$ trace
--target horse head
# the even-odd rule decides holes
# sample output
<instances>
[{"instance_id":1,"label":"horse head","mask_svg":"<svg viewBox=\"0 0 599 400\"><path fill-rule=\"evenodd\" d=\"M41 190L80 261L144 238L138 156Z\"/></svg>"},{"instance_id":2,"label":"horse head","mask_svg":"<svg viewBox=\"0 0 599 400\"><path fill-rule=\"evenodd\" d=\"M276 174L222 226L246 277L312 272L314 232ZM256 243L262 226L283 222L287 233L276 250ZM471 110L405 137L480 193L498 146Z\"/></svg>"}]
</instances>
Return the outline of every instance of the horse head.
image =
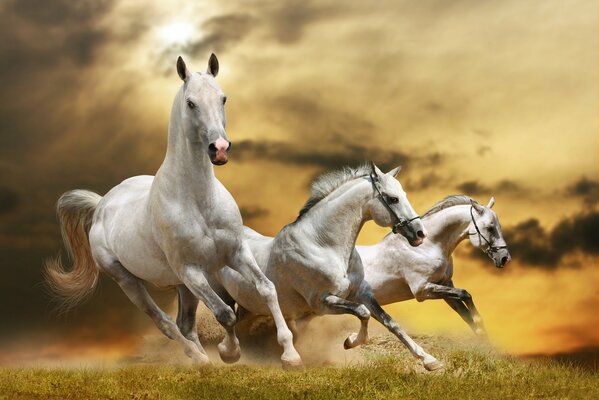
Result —
<instances>
[{"instance_id":1,"label":"horse head","mask_svg":"<svg viewBox=\"0 0 599 400\"><path fill-rule=\"evenodd\" d=\"M225 129L226 122L224 108L226 97L215 79L219 70L219 64L215 55L211 54L206 73L197 72L193 73L189 71L183 59L179 57L177 63L177 71L179 76L183 81L183 94L179 100L183 104L178 104L180 111L180 115L183 131L190 143L199 143L208 154L213 165L224 165L228 160L228 152L231 147L231 143L228 139Z\"/></svg>"},{"instance_id":2,"label":"horse head","mask_svg":"<svg viewBox=\"0 0 599 400\"><path fill-rule=\"evenodd\" d=\"M493 196L486 207L481 205L472 199L470 211L471 217L471 221L468 227L468 233L470 241L472 245L484 251L494 262L496 267L503 268L511 259L505 239L503 237L500 224L496 213L491 209L496 201Z\"/></svg>"},{"instance_id":3,"label":"horse head","mask_svg":"<svg viewBox=\"0 0 599 400\"><path fill-rule=\"evenodd\" d=\"M408 200L405 192L396 177L401 169L401 166L395 168L385 174L372 162L370 177L374 190L374 198L366 204L374 222L381 226L385 226L392 227L394 233L401 233L409 242L413 246L419 246L423 241L426 236L425 230L420 218L416 213Z\"/></svg>"}]
</instances>

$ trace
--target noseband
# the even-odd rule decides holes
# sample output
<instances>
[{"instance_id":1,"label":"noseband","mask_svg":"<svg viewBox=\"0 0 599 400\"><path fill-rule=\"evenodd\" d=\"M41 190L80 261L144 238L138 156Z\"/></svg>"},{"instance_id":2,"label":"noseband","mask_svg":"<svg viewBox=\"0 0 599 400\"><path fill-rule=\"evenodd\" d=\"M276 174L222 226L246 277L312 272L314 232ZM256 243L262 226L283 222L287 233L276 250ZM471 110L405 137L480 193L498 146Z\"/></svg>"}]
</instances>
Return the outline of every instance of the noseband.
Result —
<instances>
[{"instance_id":1,"label":"noseband","mask_svg":"<svg viewBox=\"0 0 599 400\"><path fill-rule=\"evenodd\" d=\"M400 218L387 201L385 197L382 193L379 187L378 178L374 173L370 173L369 177L370 177L372 185L379 196L378 196L383 204L398 223L394 224L391 231L395 234L399 233L400 228L406 226L413 221L417 219L422 218L419 215L407 220Z\"/></svg>"},{"instance_id":2,"label":"noseband","mask_svg":"<svg viewBox=\"0 0 599 400\"><path fill-rule=\"evenodd\" d=\"M468 232L468 235L474 235L478 234L479 238L479 242L481 242L481 237L488 246L484 251L489 257L489 258L493 259L493 254L497 252L501 249L507 248L507 245L497 246L493 246L489 240L483 235L476 223L473 212L474 206L471 206L470 211L471 218L475 228L477 232L473 233Z\"/></svg>"}]
</instances>

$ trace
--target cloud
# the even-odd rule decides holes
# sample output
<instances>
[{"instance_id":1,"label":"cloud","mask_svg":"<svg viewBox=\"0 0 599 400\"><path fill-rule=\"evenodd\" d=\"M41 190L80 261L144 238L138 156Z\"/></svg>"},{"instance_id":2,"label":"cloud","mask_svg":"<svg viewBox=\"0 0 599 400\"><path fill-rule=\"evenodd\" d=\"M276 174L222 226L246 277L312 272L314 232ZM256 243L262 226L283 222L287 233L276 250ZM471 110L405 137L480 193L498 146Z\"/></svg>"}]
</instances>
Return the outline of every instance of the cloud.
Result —
<instances>
[{"instance_id":1,"label":"cloud","mask_svg":"<svg viewBox=\"0 0 599 400\"><path fill-rule=\"evenodd\" d=\"M599 256L599 212L591 211L575 215L571 218L562 219L553 229L548 230L543 227L538 219L532 218L512 226L503 229L503 235L508 245L512 258L526 267L535 267L553 270L563 265L564 257L579 252L585 255L592 256ZM477 249L472 249L472 254L477 257L487 257Z\"/></svg>"},{"instance_id":2,"label":"cloud","mask_svg":"<svg viewBox=\"0 0 599 400\"><path fill-rule=\"evenodd\" d=\"M483 184L476 180L465 181L457 185L456 189L465 194L470 196L504 194L527 194L530 190L517 182L509 179L504 179L492 185Z\"/></svg>"},{"instance_id":3,"label":"cloud","mask_svg":"<svg viewBox=\"0 0 599 400\"><path fill-rule=\"evenodd\" d=\"M567 187L565 191L567 195L582 198L585 203L590 206L597 204L599 201L599 182L594 180L588 179L585 175L571 185Z\"/></svg>"},{"instance_id":4,"label":"cloud","mask_svg":"<svg viewBox=\"0 0 599 400\"><path fill-rule=\"evenodd\" d=\"M10 213L16 209L20 201L20 198L17 192L12 189L8 188L9 187L0 186L0 215Z\"/></svg>"},{"instance_id":5,"label":"cloud","mask_svg":"<svg viewBox=\"0 0 599 400\"><path fill-rule=\"evenodd\" d=\"M341 7L321 6L315 6L313 2L307 1L295 0L288 3L282 3L270 12L266 14L266 19L270 26L273 35L277 41L283 44L288 45L298 42L301 38L307 27L312 23L335 15L339 15L342 11Z\"/></svg>"},{"instance_id":6,"label":"cloud","mask_svg":"<svg viewBox=\"0 0 599 400\"><path fill-rule=\"evenodd\" d=\"M247 224L247 221L267 216L270 214L270 211L266 209L259 206L240 206L240 211L245 224Z\"/></svg>"},{"instance_id":7,"label":"cloud","mask_svg":"<svg viewBox=\"0 0 599 400\"><path fill-rule=\"evenodd\" d=\"M233 149L235 157L240 161L255 160L268 160L299 165L317 167L324 170L334 169L346 166L355 166L372 159L384 172L400 165L404 165L410 163L410 157L401 152L376 148L369 148L364 146L345 144L338 145L337 150L327 150L324 146L303 148L293 143L266 141L243 140L235 144Z\"/></svg>"},{"instance_id":8,"label":"cloud","mask_svg":"<svg viewBox=\"0 0 599 400\"><path fill-rule=\"evenodd\" d=\"M468 195L473 196L479 195L485 193L489 193L491 189L488 187L482 184L477 181L466 181L461 183L456 187L461 192Z\"/></svg>"},{"instance_id":9,"label":"cloud","mask_svg":"<svg viewBox=\"0 0 599 400\"><path fill-rule=\"evenodd\" d=\"M233 44L240 43L244 38L255 26L256 20L249 14L237 13L233 14L220 15L209 19L204 22L201 27L202 37L200 40L190 44L183 49L190 54L199 57L203 57L210 52L223 53Z\"/></svg>"}]
</instances>

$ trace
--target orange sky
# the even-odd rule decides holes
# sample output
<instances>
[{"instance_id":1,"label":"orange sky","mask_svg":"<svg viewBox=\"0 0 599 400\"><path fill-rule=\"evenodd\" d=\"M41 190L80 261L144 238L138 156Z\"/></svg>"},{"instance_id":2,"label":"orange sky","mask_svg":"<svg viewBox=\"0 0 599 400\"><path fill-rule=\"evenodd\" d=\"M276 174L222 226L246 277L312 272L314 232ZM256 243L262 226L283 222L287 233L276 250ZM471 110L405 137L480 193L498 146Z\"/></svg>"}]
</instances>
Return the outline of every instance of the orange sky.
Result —
<instances>
[{"instance_id":1,"label":"orange sky","mask_svg":"<svg viewBox=\"0 0 599 400\"><path fill-rule=\"evenodd\" d=\"M492 194L497 198L496 210L504 229L534 217L548 236L559 223L596 210L598 169L597 68L597 3L588 1L420 2L369 3L359 2L207 2L116 0L98 3L57 1L40 8L30 1L0 3L1 34L0 57L14 60L0 65L4 93L0 97L0 179L0 250L20 265L2 264L11 269L10 294L26 287L41 305L47 303L36 288L42 258L59 250L58 227L53 218L53 202L65 190L81 186L102 193L130 175L154 173L163 158L170 105L180 82L175 71L176 56L182 53L191 69L204 71L210 51L220 58L219 82L227 96L227 132L234 145L229 164L216 172L244 210L247 224L268 235L294 219L307 197L309 182L317 173L368 157L385 166L405 164L399 177L415 209L421 213L448 194L466 192L485 204ZM597 248L575 247L560 251L557 265L536 264L517 258L503 271L470 256L465 243L457 259L455 284L472 292L494 343L515 353L557 352L599 345ZM468 334L468 327L442 302L411 302L388 307L413 332ZM374 243L387 231L368 224L358 242ZM575 186L586 178L591 188Z\"/></svg>"}]
</instances>

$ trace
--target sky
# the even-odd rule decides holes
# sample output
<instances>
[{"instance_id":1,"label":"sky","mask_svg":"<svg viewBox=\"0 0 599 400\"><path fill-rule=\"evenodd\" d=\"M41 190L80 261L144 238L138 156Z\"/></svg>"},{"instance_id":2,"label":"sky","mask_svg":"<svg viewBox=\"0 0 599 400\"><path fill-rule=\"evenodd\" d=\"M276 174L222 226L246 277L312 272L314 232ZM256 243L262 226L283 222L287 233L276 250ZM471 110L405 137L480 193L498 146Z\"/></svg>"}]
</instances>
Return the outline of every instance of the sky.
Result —
<instances>
[{"instance_id":1,"label":"sky","mask_svg":"<svg viewBox=\"0 0 599 400\"><path fill-rule=\"evenodd\" d=\"M93 299L68 315L57 315L42 282L42 261L63 251L54 210L56 199L67 190L84 187L102 194L129 176L155 173L164 157L171 101L181 84L174 65L181 54L191 70L204 71L212 51L220 61L218 80L227 97L227 134L234 144L229 163L215 172L237 200L247 225L270 236L295 218L308 196L310 182L322 172L372 159L384 170L403 164L399 177L415 209L421 213L449 194L469 194L485 205L491 195L514 260L502 271L465 243L456 252L454 283L472 293L486 324L492 344L516 354L569 352L599 347L599 231L597 2L433 0L365 3L356 1L202 1L142 1L138 0L64 1L4 0L0 2L0 266L3 276L0 282L0 345L11 358L66 354L71 349L112 349L131 346L142 333L154 328L148 318L131 305L115 284L103 278ZM469 335L468 327L441 301L407 302L387 308L412 333ZM362 244L377 243L388 231L368 223L357 241ZM168 291L152 290L162 306L171 307L173 295Z\"/></svg>"}]
</instances>

